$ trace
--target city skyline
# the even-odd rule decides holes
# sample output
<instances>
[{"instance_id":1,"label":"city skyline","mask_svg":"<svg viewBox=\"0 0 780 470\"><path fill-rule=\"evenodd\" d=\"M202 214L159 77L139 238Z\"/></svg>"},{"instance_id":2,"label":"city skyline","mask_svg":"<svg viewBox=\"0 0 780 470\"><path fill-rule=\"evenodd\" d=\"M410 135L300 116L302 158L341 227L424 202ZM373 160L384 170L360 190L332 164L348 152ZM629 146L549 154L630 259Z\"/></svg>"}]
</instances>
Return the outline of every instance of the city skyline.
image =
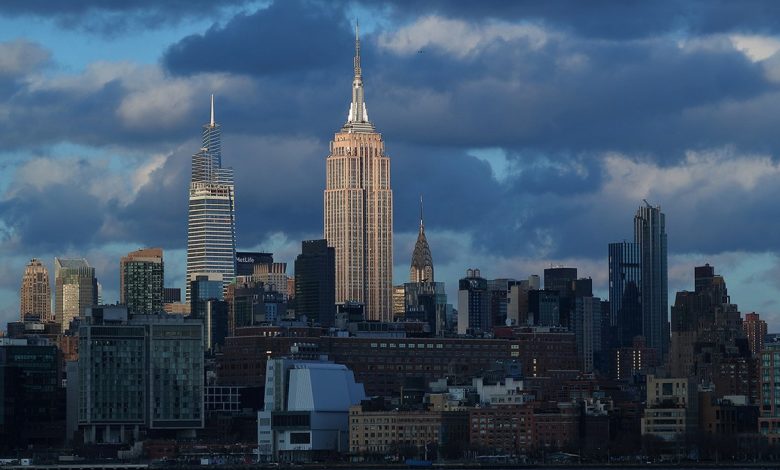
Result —
<instances>
[{"instance_id":1,"label":"city skyline","mask_svg":"<svg viewBox=\"0 0 780 470\"><path fill-rule=\"evenodd\" d=\"M216 20L201 19L202 11L185 12L175 21L163 6L118 11L94 6L84 18L66 9L5 11L0 47L10 60L2 70L15 88L3 99L8 115L0 214L5 233L0 246L7 262L0 280L0 321L19 318L19 282L28 259L39 258L53 274L53 257L85 257L95 268L107 301L118 300L118 268L120 256L144 246L160 246L165 250L167 285L183 286L188 158L199 146L193 131L204 119L204 101L215 92L226 129L223 142L236 173L239 248L272 251L280 261L292 262L303 240L320 238L326 144L341 121L345 86L342 72L349 67L352 18L359 12L371 77L372 118L381 125L393 163L395 198L394 282L405 281L418 229L417 197L426 196L426 236L436 257L437 280L446 282L450 298L466 267L479 267L485 277L526 277L551 264L578 267L582 275L593 276L595 293L606 298L607 243L632 238L628 219L644 198L666 209L669 235L669 293L691 288L689 271L709 261L729 278L729 290L745 312L757 310L775 331L779 325L776 242L763 234L776 233L773 179L780 169L773 159L780 147L772 129L777 88L777 33L757 17L746 16L720 23L717 9L680 33L670 20L659 19L659 27L593 30L573 18L540 7L508 12L499 22L494 4L459 9L432 2L416 17L361 4L357 10L292 2L260 6L250 3L211 8ZM230 47L232 37L258 44L274 36L274 24L313 32L274 52ZM463 112L478 105L496 119L478 119ZM89 42L105 42L109 48L77 47ZM230 54L216 57L211 49L215 43ZM447 41L445 31L460 31L457 40ZM38 19L35 28L21 28L31 17ZM616 70L612 77L599 76L598 69ZM144 26L149 14L162 19ZM150 38L149 47L130 47Z\"/></svg>"}]
</instances>

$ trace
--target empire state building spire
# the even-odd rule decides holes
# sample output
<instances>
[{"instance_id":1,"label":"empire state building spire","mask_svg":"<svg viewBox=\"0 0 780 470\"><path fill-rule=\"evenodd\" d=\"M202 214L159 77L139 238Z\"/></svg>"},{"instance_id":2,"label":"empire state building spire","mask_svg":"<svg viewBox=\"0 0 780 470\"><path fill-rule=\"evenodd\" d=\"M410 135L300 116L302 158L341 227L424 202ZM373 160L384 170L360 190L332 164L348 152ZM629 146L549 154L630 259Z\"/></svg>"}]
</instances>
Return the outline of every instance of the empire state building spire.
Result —
<instances>
[{"instance_id":1,"label":"empire state building spire","mask_svg":"<svg viewBox=\"0 0 780 470\"><path fill-rule=\"evenodd\" d=\"M374 125L369 122L364 93L361 64L360 48L359 26L356 22L355 31L355 55L353 60L354 76L352 86L352 99L349 110L347 121L344 126L345 131L359 132L374 131Z\"/></svg>"}]
</instances>

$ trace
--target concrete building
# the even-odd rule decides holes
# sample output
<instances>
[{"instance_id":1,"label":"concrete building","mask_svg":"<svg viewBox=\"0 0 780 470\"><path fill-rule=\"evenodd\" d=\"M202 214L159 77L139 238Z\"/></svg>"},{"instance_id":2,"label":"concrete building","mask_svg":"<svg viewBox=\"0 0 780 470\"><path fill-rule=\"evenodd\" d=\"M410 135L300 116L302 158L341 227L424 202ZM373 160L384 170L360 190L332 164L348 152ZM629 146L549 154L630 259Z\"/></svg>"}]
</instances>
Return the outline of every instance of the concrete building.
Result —
<instances>
[{"instance_id":1,"label":"concrete building","mask_svg":"<svg viewBox=\"0 0 780 470\"><path fill-rule=\"evenodd\" d=\"M264 409L258 413L258 453L260 461L307 461L329 458L336 454L346 452L349 447L349 409L365 398L363 385L355 382L353 373L346 366L323 361L306 361L280 358L269 360L266 365L265 396Z\"/></svg>"},{"instance_id":2,"label":"concrete building","mask_svg":"<svg viewBox=\"0 0 780 470\"><path fill-rule=\"evenodd\" d=\"M56 320L61 326L61 331L67 330L72 320L82 315L85 309L98 303L98 284L95 275L95 269L89 265L86 259L67 259L55 258L55 312Z\"/></svg>"},{"instance_id":3,"label":"concrete building","mask_svg":"<svg viewBox=\"0 0 780 470\"><path fill-rule=\"evenodd\" d=\"M209 123L203 125L201 149L192 156L192 170L189 195L187 258L186 279L189 281L194 273L216 273L222 275L223 290L234 280L236 267L235 212L235 194L233 168L222 168L221 141L221 126L215 121L214 106L214 96L211 95L211 118ZM190 286L188 283L185 298L186 303L190 303Z\"/></svg>"},{"instance_id":4,"label":"concrete building","mask_svg":"<svg viewBox=\"0 0 780 470\"><path fill-rule=\"evenodd\" d=\"M45 265L39 259L32 259L26 267L22 280L20 291L20 321L25 321L25 315L32 315L38 317L41 322L49 322L53 320L51 305L51 291L49 274Z\"/></svg>"},{"instance_id":5,"label":"concrete building","mask_svg":"<svg viewBox=\"0 0 780 470\"><path fill-rule=\"evenodd\" d=\"M164 274L163 252L161 248L148 248L135 251L121 258L120 263L120 304L126 305L130 315L139 314L153 314L163 312Z\"/></svg>"},{"instance_id":6,"label":"concrete building","mask_svg":"<svg viewBox=\"0 0 780 470\"><path fill-rule=\"evenodd\" d=\"M468 333L472 334L476 334L484 332L490 332L493 326L490 314L490 300L487 280L481 277L480 269L468 269L465 278L459 280L458 303L458 321L457 330L458 334L463 335Z\"/></svg>"},{"instance_id":7,"label":"concrete building","mask_svg":"<svg viewBox=\"0 0 780 470\"><path fill-rule=\"evenodd\" d=\"M324 195L324 234L329 246L335 248L336 264L336 303L355 301L365 305L367 319L389 321L392 315L393 221L393 201L390 180L390 159L385 155L383 137L369 120L365 101L360 58L360 43L356 28L356 34L352 96L347 121L331 142L326 164L326 187Z\"/></svg>"},{"instance_id":8,"label":"concrete building","mask_svg":"<svg viewBox=\"0 0 780 470\"><path fill-rule=\"evenodd\" d=\"M128 317L126 308L121 306L104 306L87 309L79 328L78 389L78 424L85 443L124 443L141 439L146 434L163 433L183 437L194 437L196 430L204 427L204 374L203 325L200 320L189 320L177 315L140 315Z\"/></svg>"},{"instance_id":9,"label":"concrete building","mask_svg":"<svg viewBox=\"0 0 780 470\"><path fill-rule=\"evenodd\" d=\"M468 413L463 411L440 411L385 409L375 410L365 403L352 406L349 411L349 453L355 455L376 455L383 456L392 454L401 447L416 450L416 457L421 459L433 457L440 446L445 446L453 442L464 446L468 440L465 430L468 422Z\"/></svg>"},{"instance_id":10,"label":"concrete building","mask_svg":"<svg viewBox=\"0 0 780 470\"><path fill-rule=\"evenodd\" d=\"M303 240L301 253L295 260L295 299L297 316L304 316L313 323L328 327L333 326L335 319L335 249L327 246L327 240Z\"/></svg>"},{"instance_id":11,"label":"concrete building","mask_svg":"<svg viewBox=\"0 0 780 470\"><path fill-rule=\"evenodd\" d=\"M289 297L288 286L287 263L281 263L276 262L268 264L257 264L254 269L253 280L261 282L268 288L283 295L285 300Z\"/></svg>"},{"instance_id":12,"label":"concrete building","mask_svg":"<svg viewBox=\"0 0 780 470\"><path fill-rule=\"evenodd\" d=\"M651 375L647 375L646 406L641 426L642 435L653 435L667 441L674 441L681 442L686 436L696 432L698 425L698 390L695 382L689 378L662 378Z\"/></svg>"}]
</instances>

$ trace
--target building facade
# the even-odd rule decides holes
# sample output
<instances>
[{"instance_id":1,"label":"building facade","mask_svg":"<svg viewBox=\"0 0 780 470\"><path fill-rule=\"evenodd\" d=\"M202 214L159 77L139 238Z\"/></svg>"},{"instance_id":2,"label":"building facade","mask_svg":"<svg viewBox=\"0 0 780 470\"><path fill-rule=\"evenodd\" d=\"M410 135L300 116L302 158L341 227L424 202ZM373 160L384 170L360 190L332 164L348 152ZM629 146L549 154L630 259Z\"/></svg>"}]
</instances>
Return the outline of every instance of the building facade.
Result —
<instances>
[{"instance_id":1,"label":"building facade","mask_svg":"<svg viewBox=\"0 0 780 470\"><path fill-rule=\"evenodd\" d=\"M642 333L646 338L650 347L656 348L661 358L666 358L669 350L669 325L667 251L667 235L665 229L665 214L661 212L660 206L655 207L648 204L638 209L634 219L634 227L635 243L639 246L641 261L641 281Z\"/></svg>"},{"instance_id":2,"label":"building facade","mask_svg":"<svg viewBox=\"0 0 780 470\"><path fill-rule=\"evenodd\" d=\"M752 355L756 358L763 351L765 343L765 338L767 334L767 325L766 321L760 319L759 313L746 313L743 323L743 327L746 335Z\"/></svg>"},{"instance_id":3,"label":"building facade","mask_svg":"<svg viewBox=\"0 0 780 470\"><path fill-rule=\"evenodd\" d=\"M490 308L490 293L488 289L488 281L481 277L480 269L468 269L465 278L459 280L458 301L458 321L457 330L458 334L463 335L469 333L489 332L493 327Z\"/></svg>"},{"instance_id":4,"label":"building facade","mask_svg":"<svg viewBox=\"0 0 780 470\"><path fill-rule=\"evenodd\" d=\"M642 334L642 308L640 291L641 287L641 263L640 248L637 243L623 242L609 244L609 287L610 325L615 333L615 347L627 347L631 345L634 337Z\"/></svg>"},{"instance_id":5,"label":"building facade","mask_svg":"<svg viewBox=\"0 0 780 470\"><path fill-rule=\"evenodd\" d=\"M48 322L53 320L51 306L51 291L49 274L45 265L39 259L32 259L25 268L20 291L20 320L24 321L25 315L30 315L37 316L41 322Z\"/></svg>"},{"instance_id":6,"label":"building facade","mask_svg":"<svg viewBox=\"0 0 780 470\"><path fill-rule=\"evenodd\" d=\"M349 447L349 427L348 418L349 408L366 398L362 384L356 383L353 373L344 365L321 361L305 361L280 358L267 361L264 409L258 413L258 454L261 461L305 461L326 458L336 453L346 452Z\"/></svg>"},{"instance_id":7,"label":"building facade","mask_svg":"<svg viewBox=\"0 0 780 470\"><path fill-rule=\"evenodd\" d=\"M192 156L192 171L189 192L187 263L186 279L190 280L193 273L217 273L222 275L224 289L234 280L236 270L235 205L234 177L232 168L223 168L221 152L221 126L214 121L214 98L212 94L211 101L211 121L203 126L201 150ZM186 295L186 302L190 303L190 290L187 284Z\"/></svg>"},{"instance_id":8,"label":"building facade","mask_svg":"<svg viewBox=\"0 0 780 470\"><path fill-rule=\"evenodd\" d=\"M95 269L89 265L86 259L67 259L55 258L55 309L56 321L61 325L61 331L67 330L72 320L82 315L85 309L98 303L98 285L95 275Z\"/></svg>"},{"instance_id":9,"label":"building facade","mask_svg":"<svg viewBox=\"0 0 780 470\"><path fill-rule=\"evenodd\" d=\"M79 328L78 389L78 422L86 443L123 443L139 440L145 431L173 431L182 436L194 437L194 430L204 427L204 374L203 323L198 320L188 320L179 315L140 315L128 317L126 308L119 306L107 306L88 309Z\"/></svg>"},{"instance_id":10,"label":"building facade","mask_svg":"<svg viewBox=\"0 0 780 470\"><path fill-rule=\"evenodd\" d=\"M161 248L148 248L135 251L120 259L120 303L127 306L129 314L148 314L159 313L163 311L164 283L164 272L163 253Z\"/></svg>"},{"instance_id":11,"label":"building facade","mask_svg":"<svg viewBox=\"0 0 780 470\"><path fill-rule=\"evenodd\" d=\"M326 187L324 195L324 234L329 246L335 248L336 264L336 303L355 301L365 304L367 319L387 321L391 319L392 305L392 279L393 257L392 253L393 205L390 177L390 159L385 155L383 139L368 118L365 101L360 60L360 41L356 36L352 98L347 121L331 142L326 164Z\"/></svg>"},{"instance_id":12,"label":"building facade","mask_svg":"<svg viewBox=\"0 0 780 470\"><path fill-rule=\"evenodd\" d=\"M335 320L335 248L327 246L327 240L303 240L301 253L295 260L295 291L296 315L304 315L313 322L327 327L332 326Z\"/></svg>"}]
</instances>

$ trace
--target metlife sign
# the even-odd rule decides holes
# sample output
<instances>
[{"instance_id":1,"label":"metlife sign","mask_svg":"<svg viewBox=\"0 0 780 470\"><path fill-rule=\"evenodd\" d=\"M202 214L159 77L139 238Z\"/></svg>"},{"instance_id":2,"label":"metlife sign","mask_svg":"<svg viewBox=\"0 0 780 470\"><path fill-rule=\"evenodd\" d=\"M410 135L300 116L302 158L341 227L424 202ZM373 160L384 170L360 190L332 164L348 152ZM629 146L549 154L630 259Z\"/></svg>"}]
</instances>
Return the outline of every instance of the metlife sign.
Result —
<instances>
[{"instance_id":1,"label":"metlife sign","mask_svg":"<svg viewBox=\"0 0 780 470\"><path fill-rule=\"evenodd\" d=\"M252 252L236 252L236 276L251 276L254 272L254 266L260 264L273 264L273 257L272 253Z\"/></svg>"}]
</instances>

